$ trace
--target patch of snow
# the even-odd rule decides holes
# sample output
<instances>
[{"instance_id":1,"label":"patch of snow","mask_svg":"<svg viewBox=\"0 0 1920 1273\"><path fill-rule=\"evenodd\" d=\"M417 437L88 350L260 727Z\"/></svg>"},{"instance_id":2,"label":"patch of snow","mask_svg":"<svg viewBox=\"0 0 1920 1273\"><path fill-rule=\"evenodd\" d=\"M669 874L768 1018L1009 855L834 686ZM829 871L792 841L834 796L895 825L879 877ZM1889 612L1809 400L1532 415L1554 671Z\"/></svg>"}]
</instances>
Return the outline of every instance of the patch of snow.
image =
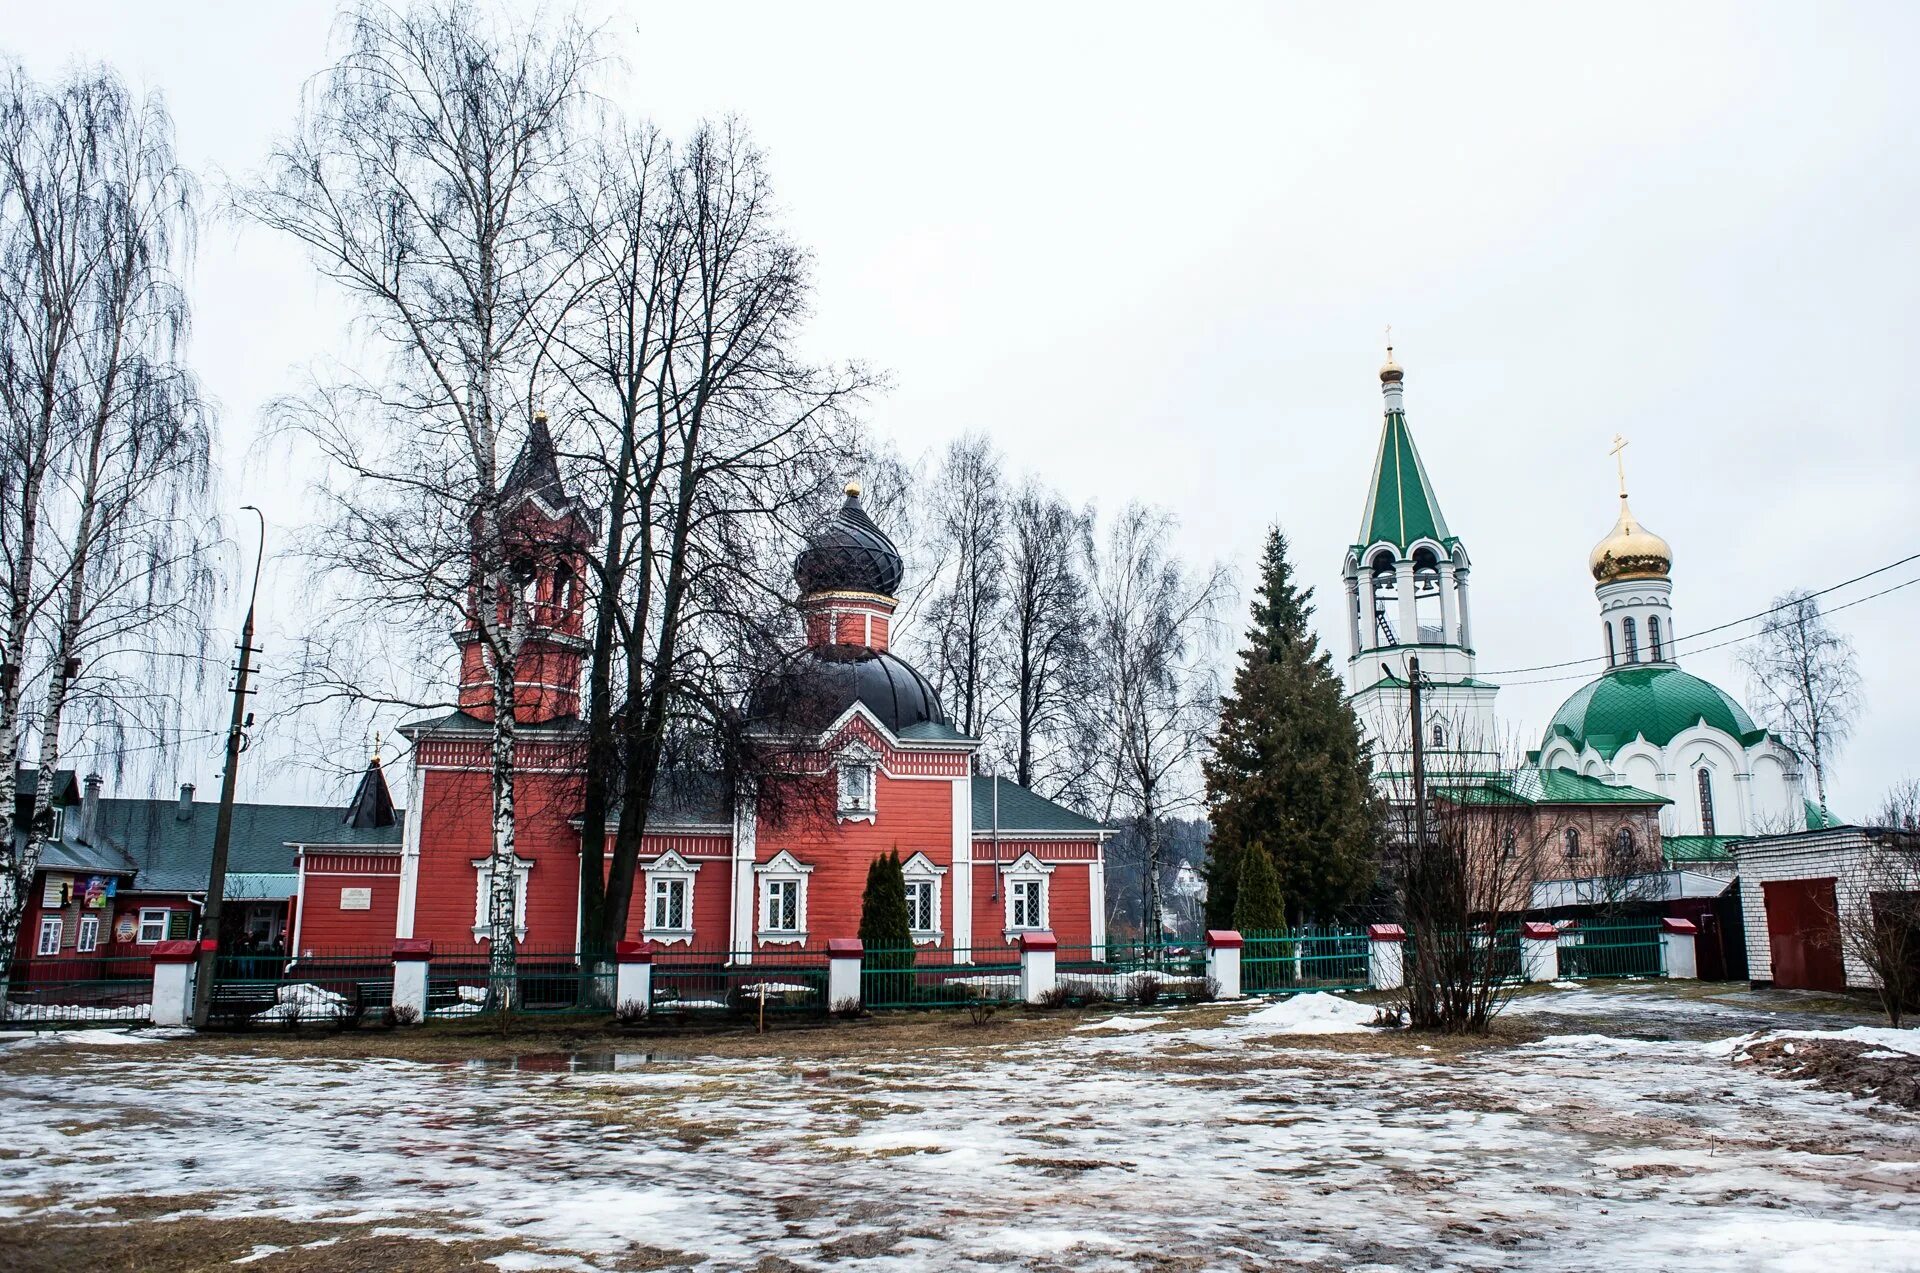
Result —
<instances>
[{"instance_id":1,"label":"patch of snow","mask_svg":"<svg viewBox=\"0 0 1920 1273\"><path fill-rule=\"evenodd\" d=\"M1228 1027L1266 1035L1323 1035L1367 1032L1378 1012L1374 1006L1343 999L1327 993L1317 992L1297 995L1270 1004L1248 1015L1230 1020Z\"/></svg>"},{"instance_id":2,"label":"patch of snow","mask_svg":"<svg viewBox=\"0 0 1920 1273\"><path fill-rule=\"evenodd\" d=\"M151 1020L151 1004L133 1004L121 1006L102 1006L98 1004L66 1004L33 1003L5 1005L4 1018L9 1021L123 1021L130 1022Z\"/></svg>"},{"instance_id":3,"label":"patch of snow","mask_svg":"<svg viewBox=\"0 0 1920 1273\"><path fill-rule=\"evenodd\" d=\"M282 984L278 989L276 1006L253 1015L253 1021L268 1022L298 1020L329 1020L343 1018L350 1014L345 996L310 983Z\"/></svg>"},{"instance_id":4,"label":"patch of snow","mask_svg":"<svg viewBox=\"0 0 1920 1273\"><path fill-rule=\"evenodd\" d=\"M1131 1032L1146 1029L1165 1022L1166 1018L1157 1016L1121 1015L1085 1023L1076 1028L1081 1031L1102 1032Z\"/></svg>"},{"instance_id":5,"label":"patch of snow","mask_svg":"<svg viewBox=\"0 0 1920 1273\"><path fill-rule=\"evenodd\" d=\"M1785 1052L1792 1054L1796 1047L1790 1040L1833 1040L1867 1044L1881 1051L1869 1055L1897 1054L1920 1057L1920 1028L1900 1028L1857 1026L1848 1028L1827 1030L1803 1030L1791 1029L1762 1031L1706 1044L1709 1054L1738 1056L1763 1043L1786 1040Z\"/></svg>"}]
</instances>

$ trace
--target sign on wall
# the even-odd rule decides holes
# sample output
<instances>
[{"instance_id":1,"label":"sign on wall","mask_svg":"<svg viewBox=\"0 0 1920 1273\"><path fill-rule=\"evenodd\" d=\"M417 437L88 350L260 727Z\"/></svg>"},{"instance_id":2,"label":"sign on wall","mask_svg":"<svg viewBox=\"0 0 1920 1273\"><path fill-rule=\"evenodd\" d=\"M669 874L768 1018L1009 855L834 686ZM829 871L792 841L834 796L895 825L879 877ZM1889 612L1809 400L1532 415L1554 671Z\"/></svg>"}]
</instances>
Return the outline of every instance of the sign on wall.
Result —
<instances>
[{"instance_id":1,"label":"sign on wall","mask_svg":"<svg viewBox=\"0 0 1920 1273\"><path fill-rule=\"evenodd\" d=\"M348 887L341 889L340 902L340 909L350 911L354 910L366 911L371 909L372 891L371 887Z\"/></svg>"}]
</instances>

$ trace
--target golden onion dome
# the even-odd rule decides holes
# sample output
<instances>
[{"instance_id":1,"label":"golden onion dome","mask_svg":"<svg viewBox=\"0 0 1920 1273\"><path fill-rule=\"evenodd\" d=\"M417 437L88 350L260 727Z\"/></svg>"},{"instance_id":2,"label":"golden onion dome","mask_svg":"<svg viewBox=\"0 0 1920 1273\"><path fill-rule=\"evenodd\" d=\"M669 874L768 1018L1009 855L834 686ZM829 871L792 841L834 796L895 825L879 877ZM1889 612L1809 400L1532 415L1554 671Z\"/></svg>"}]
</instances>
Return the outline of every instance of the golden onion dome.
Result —
<instances>
[{"instance_id":1,"label":"golden onion dome","mask_svg":"<svg viewBox=\"0 0 1920 1273\"><path fill-rule=\"evenodd\" d=\"M1393 359L1392 345L1388 345L1386 355L1386 359L1379 372L1380 379L1384 383L1396 383L1403 380L1403 370Z\"/></svg>"},{"instance_id":2,"label":"golden onion dome","mask_svg":"<svg viewBox=\"0 0 1920 1273\"><path fill-rule=\"evenodd\" d=\"M1624 492L1620 497L1620 514L1611 532L1593 548L1588 562L1595 581L1602 583L1624 580L1666 578L1672 569L1672 550L1667 541L1644 527L1632 512Z\"/></svg>"}]
</instances>

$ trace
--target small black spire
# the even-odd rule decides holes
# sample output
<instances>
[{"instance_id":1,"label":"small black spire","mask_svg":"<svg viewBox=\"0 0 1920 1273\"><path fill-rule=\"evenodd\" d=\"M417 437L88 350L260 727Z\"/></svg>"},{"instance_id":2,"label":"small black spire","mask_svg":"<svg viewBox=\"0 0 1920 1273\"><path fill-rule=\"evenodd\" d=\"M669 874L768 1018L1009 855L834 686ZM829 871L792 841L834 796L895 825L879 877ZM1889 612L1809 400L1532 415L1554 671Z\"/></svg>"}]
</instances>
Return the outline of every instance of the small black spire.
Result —
<instances>
[{"instance_id":1,"label":"small black spire","mask_svg":"<svg viewBox=\"0 0 1920 1273\"><path fill-rule=\"evenodd\" d=\"M550 507L558 509L568 505L569 498L563 486L557 462L556 450L548 425L548 417L546 411L537 411L533 414L525 444L510 469L501 493L509 500L536 494Z\"/></svg>"},{"instance_id":2,"label":"small black spire","mask_svg":"<svg viewBox=\"0 0 1920 1273\"><path fill-rule=\"evenodd\" d=\"M376 753L371 759L342 822L356 829L374 829L390 827L396 824L395 809L383 773L380 758Z\"/></svg>"}]
</instances>

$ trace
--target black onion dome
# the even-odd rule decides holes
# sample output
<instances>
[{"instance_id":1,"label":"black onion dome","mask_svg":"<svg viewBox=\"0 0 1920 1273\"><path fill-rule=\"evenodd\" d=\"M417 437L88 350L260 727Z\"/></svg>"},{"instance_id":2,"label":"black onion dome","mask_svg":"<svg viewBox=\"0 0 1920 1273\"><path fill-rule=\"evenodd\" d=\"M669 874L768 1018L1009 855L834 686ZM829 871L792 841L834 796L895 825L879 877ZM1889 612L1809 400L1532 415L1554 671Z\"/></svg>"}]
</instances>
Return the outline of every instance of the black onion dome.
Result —
<instances>
[{"instance_id":1,"label":"black onion dome","mask_svg":"<svg viewBox=\"0 0 1920 1273\"><path fill-rule=\"evenodd\" d=\"M927 722L949 724L934 689L920 673L892 654L857 645L825 645L806 648L791 656L753 691L748 710L753 721L814 732L832 723L857 701L862 704L893 733Z\"/></svg>"},{"instance_id":2,"label":"black onion dome","mask_svg":"<svg viewBox=\"0 0 1920 1273\"><path fill-rule=\"evenodd\" d=\"M801 595L832 591L853 591L895 596L905 571L899 550L860 507L858 485L848 484L846 502L827 524L809 538L806 546L795 558L794 573Z\"/></svg>"}]
</instances>

